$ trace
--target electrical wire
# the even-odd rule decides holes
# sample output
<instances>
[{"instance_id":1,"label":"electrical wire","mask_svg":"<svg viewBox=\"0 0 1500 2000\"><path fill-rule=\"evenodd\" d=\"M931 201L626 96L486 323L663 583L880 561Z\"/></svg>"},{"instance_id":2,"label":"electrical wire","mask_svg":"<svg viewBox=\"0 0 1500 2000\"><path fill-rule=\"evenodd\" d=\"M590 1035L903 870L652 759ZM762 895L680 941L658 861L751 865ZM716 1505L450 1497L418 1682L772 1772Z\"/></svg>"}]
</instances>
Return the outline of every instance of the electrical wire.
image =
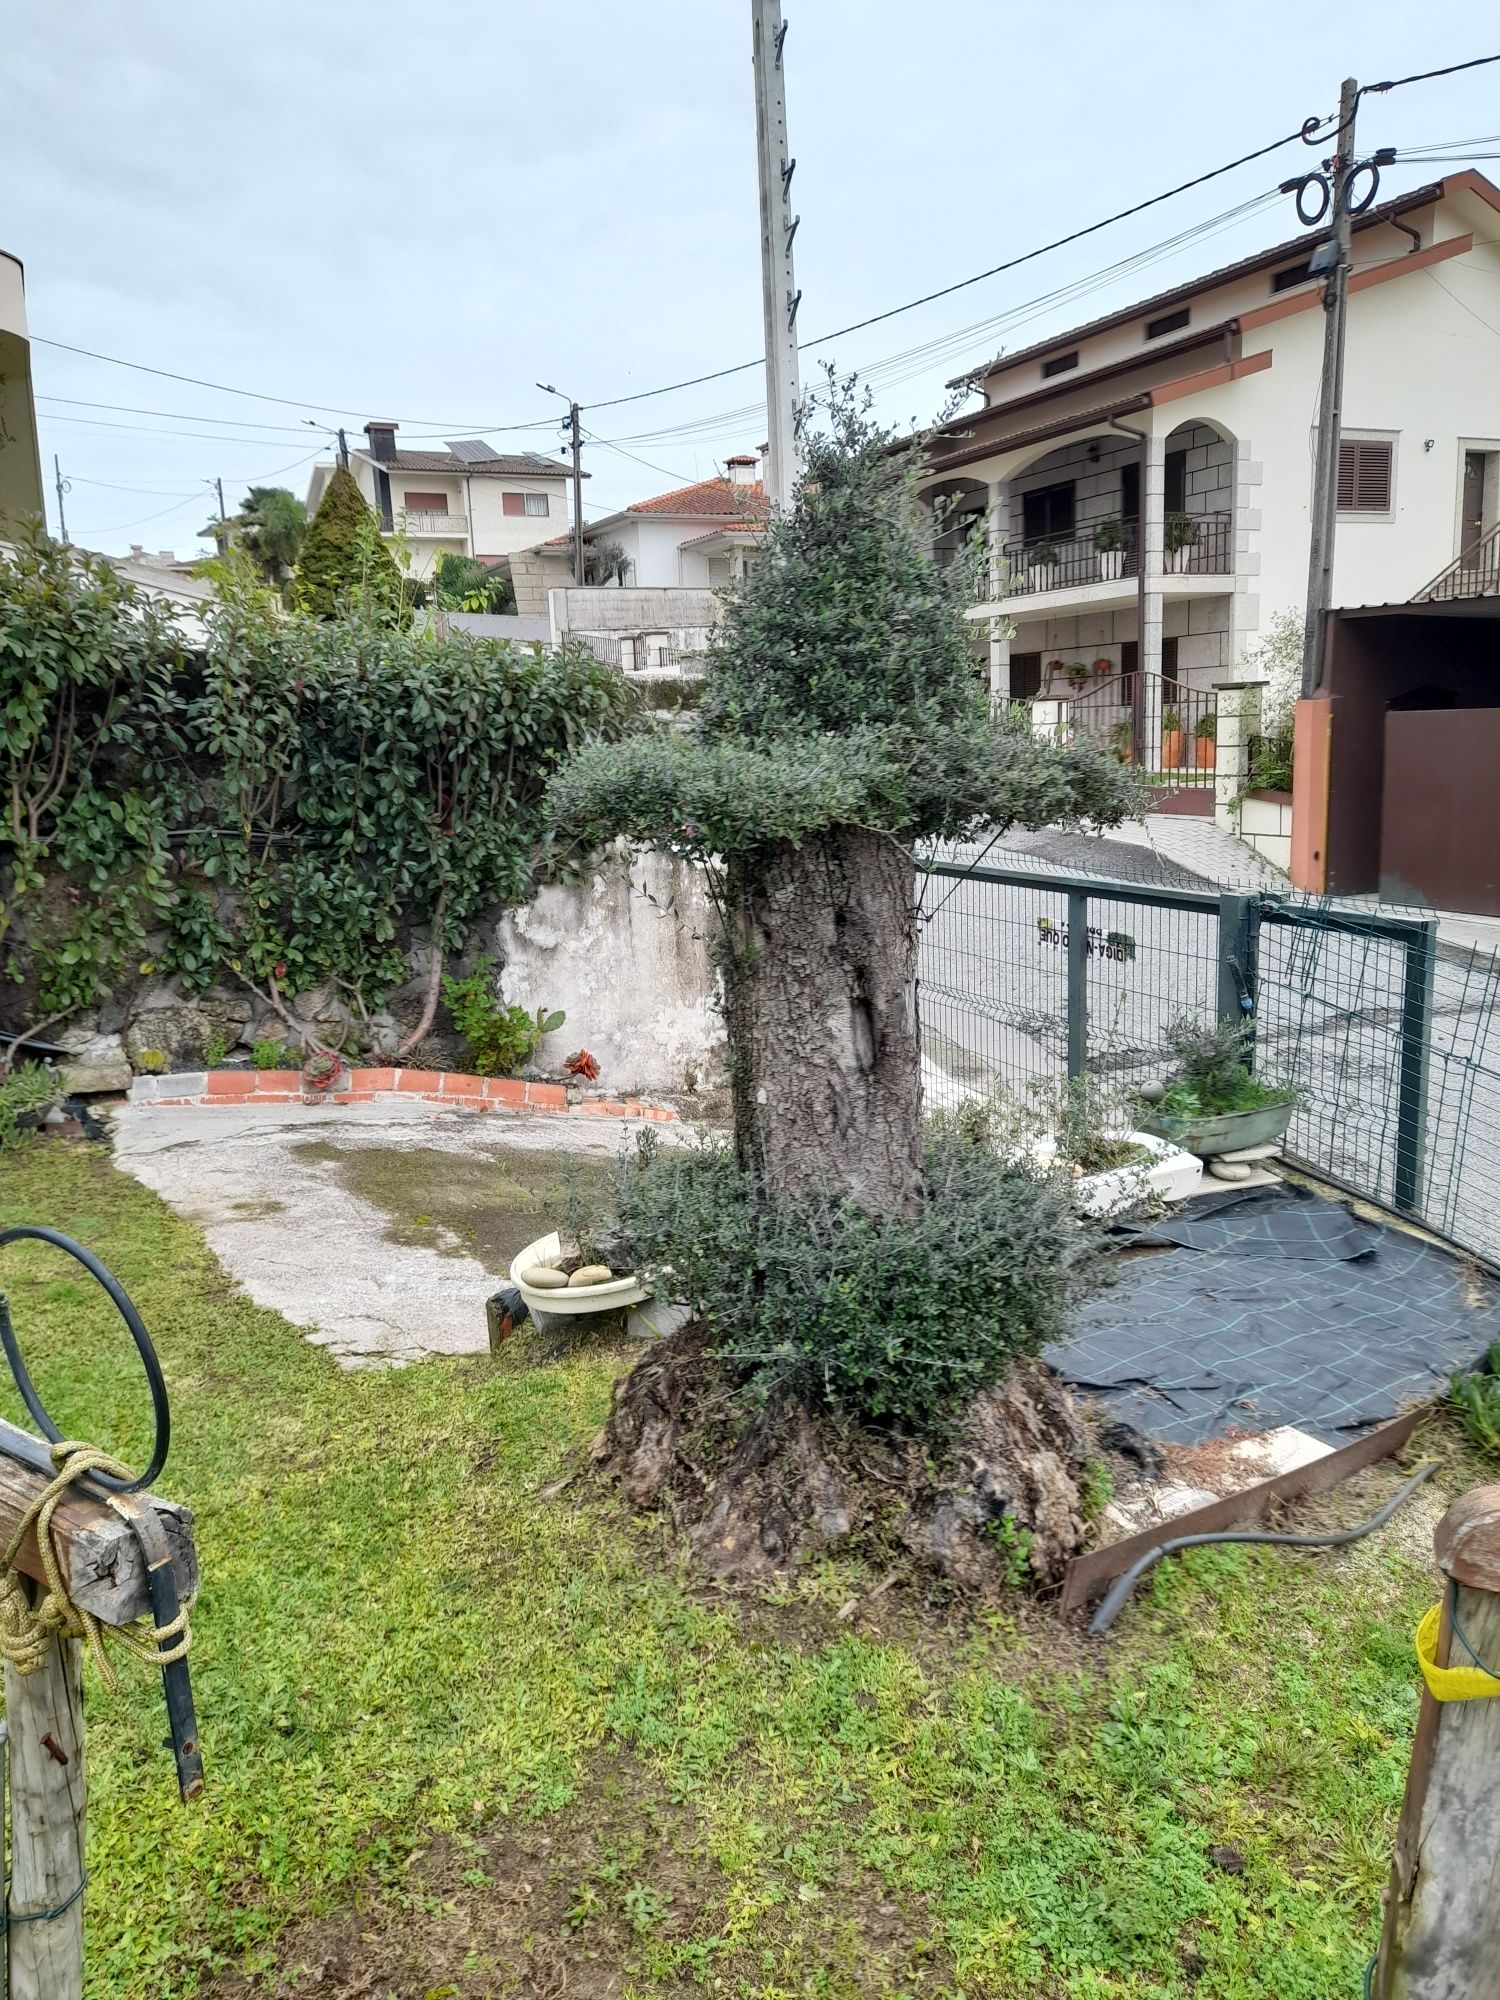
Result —
<instances>
[{"instance_id":1,"label":"electrical wire","mask_svg":"<svg viewBox=\"0 0 1500 2000\"><path fill-rule=\"evenodd\" d=\"M117 423L104 419L74 417L54 412L45 411L38 413L50 424L60 424L172 438L222 443L242 443L270 448L284 448L287 439L280 437L261 437L250 435L209 433L170 429L160 426L145 426Z\"/></svg>"},{"instance_id":2,"label":"electrical wire","mask_svg":"<svg viewBox=\"0 0 1500 2000\"><path fill-rule=\"evenodd\" d=\"M1460 73L1500 61L1500 54L1494 54L1380 83L1362 86L1357 94L1361 97L1368 94L1383 94L1408 85Z\"/></svg>"},{"instance_id":3,"label":"electrical wire","mask_svg":"<svg viewBox=\"0 0 1500 2000\"><path fill-rule=\"evenodd\" d=\"M1337 122L1324 117L1298 130L1148 198L987 269L893 307L799 343L799 351L814 348L898 316L1020 266L1107 228L1293 143L1315 135L1319 127ZM627 404L720 379L763 365L764 357L700 375L655 389L591 403L584 406L595 411Z\"/></svg>"},{"instance_id":4,"label":"electrical wire","mask_svg":"<svg viewBox=\"0 0 1500 2000\"><path fill-rule=\"evenodd\" d=\"M246 418L220 419L199 413L165 411L143 406L133 406L44 394L38 394L35 400L40 403L57 403L72 407L107 410L116 413L148 415L218 425L231 425L295 435L302 434L314 420L305 419L297 425L262 424Z\"/></svg>"}]
</instances>

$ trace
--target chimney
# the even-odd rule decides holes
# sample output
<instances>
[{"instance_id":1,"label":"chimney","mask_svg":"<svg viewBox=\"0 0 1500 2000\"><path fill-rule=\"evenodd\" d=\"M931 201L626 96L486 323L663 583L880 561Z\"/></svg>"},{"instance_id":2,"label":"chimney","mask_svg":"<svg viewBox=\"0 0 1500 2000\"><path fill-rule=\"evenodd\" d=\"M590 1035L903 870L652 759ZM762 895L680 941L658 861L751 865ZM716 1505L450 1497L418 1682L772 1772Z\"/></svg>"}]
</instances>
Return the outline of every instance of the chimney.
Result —
<instances>
[{"instance_id":1,"label":"chimney","mask_svg":"<svg viewBox=\"0 0 1500 2000\"><path fill-rule=\"evenodd\" d=\"M395 436L398 426L395 422L371 421L364 426L371 457L379 463L389 464L394 462L396 454Z\"/></svg>"},{"instance_id":2,"label":"chimney","mask_svg":"<svg viewBox=\"0 0 1500 2000\"><path fill-rule=\"evenodd\" d=\"M731 484L738 486L748 486L757 483L760 477L758 456L752 454L740 454L726 459L726 470Z\"/></svg>"}]
</instances>

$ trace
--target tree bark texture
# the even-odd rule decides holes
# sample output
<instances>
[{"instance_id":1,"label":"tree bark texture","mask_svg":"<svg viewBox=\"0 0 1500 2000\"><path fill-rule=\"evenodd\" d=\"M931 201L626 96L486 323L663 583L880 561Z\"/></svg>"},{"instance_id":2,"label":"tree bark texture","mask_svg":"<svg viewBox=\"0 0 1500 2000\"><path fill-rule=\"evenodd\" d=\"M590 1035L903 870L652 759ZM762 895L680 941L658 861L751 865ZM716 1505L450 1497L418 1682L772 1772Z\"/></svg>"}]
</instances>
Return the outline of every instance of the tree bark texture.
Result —
<instances>
[{"instance_id":1,"label":"tree bark texture","mask_svg":"<svg viewBox=\"0 0 1500 2000\"><path fill-rule=\"evenodd\" d=\"M742 1166L763 1174L770 1191L796 1198L825 1192L850 1197L872 1214L909 1213L921 1192L921 1081L915 1000L916 942L914 861L911 852L886 835L840 828L796 847L783 844L753 868L737 867L729 882L732 960L726 978L736 1143Z\"/></svg>"}]
</instances>

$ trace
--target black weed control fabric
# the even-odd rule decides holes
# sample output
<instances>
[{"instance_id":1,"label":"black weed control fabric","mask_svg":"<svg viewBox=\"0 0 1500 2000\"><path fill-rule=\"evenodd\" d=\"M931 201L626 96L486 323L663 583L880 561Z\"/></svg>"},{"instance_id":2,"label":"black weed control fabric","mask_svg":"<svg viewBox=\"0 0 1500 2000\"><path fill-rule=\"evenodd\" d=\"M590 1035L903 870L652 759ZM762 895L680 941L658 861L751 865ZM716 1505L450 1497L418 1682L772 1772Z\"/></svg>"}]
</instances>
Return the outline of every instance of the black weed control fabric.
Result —
<instances>
[{"instance_id":1,"label":"black weed control fabric","mask_svg":"<svg viewBox=\"0 0 1500 2000\"><path fill-rule=\"evenodd\" d=\"M1118 1281L1082 1310L1071 1338L1048 1349L1045 1358L1071 1386L1103 1404L1111 1417L1157 1439L1187 1444L1227 1430L1296 1426L1335 1446L1444 1388L1455 1369L1473 1364L1500 1334L1500 1306L1490 1283L1450 1254L1394 1228L1360 1219L1341 1203L1284 1185L1204 1197L1165 1221L1118 1230L1121 1244L1152 1253L1122 1257Z\"/></svg>"}]
</instances>

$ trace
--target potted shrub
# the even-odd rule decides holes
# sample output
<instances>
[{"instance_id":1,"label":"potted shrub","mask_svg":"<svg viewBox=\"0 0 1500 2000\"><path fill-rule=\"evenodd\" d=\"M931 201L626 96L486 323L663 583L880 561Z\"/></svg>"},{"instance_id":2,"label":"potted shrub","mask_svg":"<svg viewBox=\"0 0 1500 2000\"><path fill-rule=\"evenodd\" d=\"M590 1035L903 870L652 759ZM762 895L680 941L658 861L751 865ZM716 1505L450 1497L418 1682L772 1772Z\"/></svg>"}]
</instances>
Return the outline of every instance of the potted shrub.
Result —
<instances>
[{"instance_id":1,"label":"potted shrub","mask_svg":"<svg viewBox=\"0 0 1500 2000\"><path fill-rule=\"evenodd\" d=\"M1134 758L1133 728L1129 719L1122 719L1113 724L1108 733L1108 746L1111 754L1119 764L1130 765Z\"/></svg>"},{"instance_id":2,"label":"potted shrub","mask_svg":"<svg viewBox=\"0 0 1500 2000\"><path fill-rule=\"evenodd\" d=\"M1066 678L1069 686L1076 691L1080 691L1087 686L1089 678L1089 669L1081 663L1069 663L1065 670Z\"/></svg>"},{"instance_id":3,"label":"potted shrub","mask_svg":"<svg viewBox=\"0 0 1500 2000\"><path fill-rule=\"evenodd\" d=\"M1183 761L1183 738L1181 714L1176 706L1168 706L1163 709L1161 719L1161 762L1164 769L1180 768Z\"/></svg>"},{"instance_id":4,"label":"potted shrub","mask_svg":"<svg viewBox=\"0 0 1500 2000\"><path fill-rule=\"evenodd\" d=\"M1057 549L1048 541L1043 540L1030 545L1026 551L1025 557L1028 589L1032 591L1045 591L1055 587L1058 562Z\"/></svg>"},{"instance_id":5,"label":"potted shrub","mask_svg":"<svg viewBox=\"0 0 1500 2000\"><path fill-rule=\"evenodd\" d=\"M1216 716L1210 712L1201 716L1195 728L1195 766L1202 771L1214 769L1216 757Z\"/></svg>"},{"instance_id":6,"label":"potted shrub","mask_svg":"<svg viewBox=\"0 0 1500 2000\"><path fill-rule=\"evenodd\" d=\"M1196 540L1197 526L1192 517L1184 512L1171 512L1166 516L1164 530L1165 566L1169 573L1186 573L1189 568L1191 550Z\"/></svg>"},{"instance_id":7,"label":"potted shrub","mask_svg":"<svg viewBox=\"0 0 1500 2000\"><path fill-rule=\"evenodd\" d=\"M1254 1021L1204 1023L1186 1016L1169 1025L1164 1040L1174 1060L1171 1081L1142 1118L1143 1129L1173 1140L1202 1159L1280 1140L1296 1105L1296 1090L1286 1085L1269 1084L1251 1074L1249 1063L1254 1044Z\"/></svg>"},{"instance_id":8,"label":"potted shrub","mask_svg":"<svg viewBox=\"0 0 1500 2000\"><path fill-rule=\"evenodd\" d=\"M1106 581L1119 579L1123 572L1124 556L1124 534L1121 521L1110 517L1100 524L1094 535L1094 545L1097 557L1099 578Z\"/></svg>"}]
</instances>

